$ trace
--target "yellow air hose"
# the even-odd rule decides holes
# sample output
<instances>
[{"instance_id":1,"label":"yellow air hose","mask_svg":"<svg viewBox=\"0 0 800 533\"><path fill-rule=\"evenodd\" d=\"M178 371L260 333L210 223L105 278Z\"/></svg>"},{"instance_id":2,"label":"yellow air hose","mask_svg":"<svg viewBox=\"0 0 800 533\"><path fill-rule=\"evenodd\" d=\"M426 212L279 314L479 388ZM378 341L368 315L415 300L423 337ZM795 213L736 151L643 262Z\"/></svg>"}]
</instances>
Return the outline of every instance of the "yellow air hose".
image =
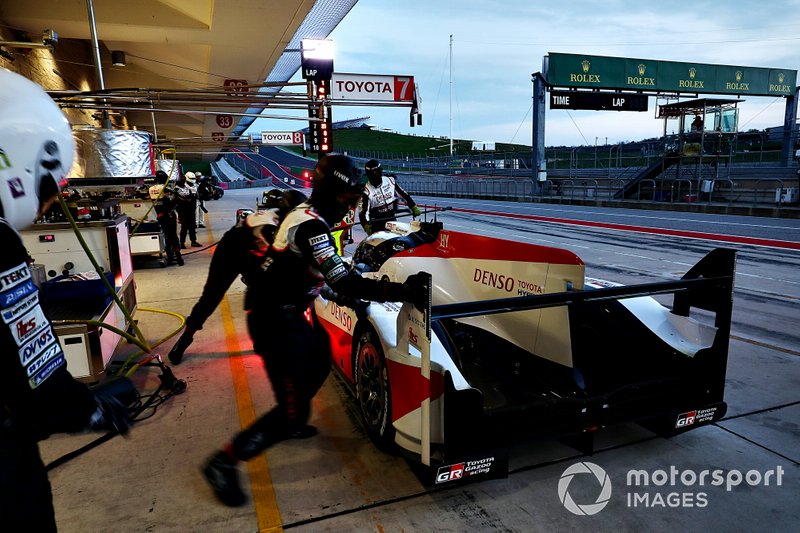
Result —
<instances>
[{"instance_id":1,"label":"yellow air hose","mask_svg":"<svg viewBox=\"0 0 800 533\"><path fill-rule=\"evenodd\" d=\"M185 317L179 313L163 310L139 307L141 311L161 313L173 316L179 319L180 325L173 332L159 340L153 346L149 345L130 312L119 297L115 289L103 274L103 270L90 250L81 233L62 195L58 194L58 199L67 219L84 251L103 282L115 303L120 309L136 335L135 336L103 322L94 320L58 320L53 322L59 324L85 324L104 328L116 333L141 349L130 356L121 367L120 373L126 369L134 358L144 353L150 354L152 350L177 334L185 326ZM150 357L133 365L126 375L130 376L135 370L151 359Z\"/></svg>"}]
</instances>

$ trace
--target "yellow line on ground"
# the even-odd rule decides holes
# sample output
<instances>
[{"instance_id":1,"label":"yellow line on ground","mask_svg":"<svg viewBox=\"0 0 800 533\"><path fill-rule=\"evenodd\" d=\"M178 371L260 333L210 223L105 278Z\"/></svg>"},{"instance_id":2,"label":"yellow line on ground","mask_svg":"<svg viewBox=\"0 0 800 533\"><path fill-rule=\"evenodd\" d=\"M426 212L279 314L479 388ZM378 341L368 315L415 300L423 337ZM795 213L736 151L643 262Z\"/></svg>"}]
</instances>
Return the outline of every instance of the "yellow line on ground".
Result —
<instances>
[{"instance_id":1,"label":"yellow line on ground","mask_svg":"<svg viewBox=\"0 0 800 533\"><path fill-rule=\"evenodd\" d=\"M247 462L247 466L250 479L252 493L259 531L282 532L283 528L276 496L272 483L266 456L263 453ZM221 302L220 308L226 340L241 426L243 428L250 426L256 419L256 415L244 365L242 354L227 297Z\"/></svg>"}]
</instances>

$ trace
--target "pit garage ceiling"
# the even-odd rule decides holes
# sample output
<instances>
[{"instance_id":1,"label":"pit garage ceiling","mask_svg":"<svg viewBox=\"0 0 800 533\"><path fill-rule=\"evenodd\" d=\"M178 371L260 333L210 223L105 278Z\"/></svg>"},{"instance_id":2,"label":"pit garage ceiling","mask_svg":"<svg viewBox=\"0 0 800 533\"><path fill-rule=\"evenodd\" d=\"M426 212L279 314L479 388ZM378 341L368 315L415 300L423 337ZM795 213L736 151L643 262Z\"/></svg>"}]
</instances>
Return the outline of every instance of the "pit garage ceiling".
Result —
<instances>
[{"instance_id":1,"label":"pit garage ceiling","mask_svg":"<svg viewBox=\"0 0 800 533\"><path fill-rule=\"evenodd\" d=\"M222 86L226 79L245 80L252 85L266 81L287 81L300 67L299 53L285 50L299 48L300 38L326 38L358 0L92 0L102 60L105 88L198 89ZM56 31L61 39L79 39L91 41L88 0L1 0L0 17L6 25L27 32L33 41L47 28ZM221 131L215 115L127 112L129 125L152 132L154 115L159 140L196 137L210 140L213 132ZM110 51L125 51L127 65L122 67L111 66ZM233 124L224 131L226 135L242 130L239 117L233 117ZM305 127L303 123L287 122L287 130ZM213 159L217 154L208 154L202 159ZM198 105L196 110L214 110Z\"/></svg>"}]
</instances>

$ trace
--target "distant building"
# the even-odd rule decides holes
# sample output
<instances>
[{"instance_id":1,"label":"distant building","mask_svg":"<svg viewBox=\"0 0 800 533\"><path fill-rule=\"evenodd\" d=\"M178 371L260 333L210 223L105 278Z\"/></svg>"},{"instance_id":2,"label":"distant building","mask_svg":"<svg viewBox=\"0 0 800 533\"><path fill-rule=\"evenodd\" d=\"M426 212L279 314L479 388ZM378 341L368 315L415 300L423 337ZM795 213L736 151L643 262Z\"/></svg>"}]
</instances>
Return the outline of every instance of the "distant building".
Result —
<instances>
[{"instance_id":1,"label":"distant building","mask_svg":"<svg viewBox=\"0 0 800 533\"><path fill-rule=\"evenodd\" d=\"M784 130L784 126L782 125L776 127L766 128L766 140L771 141L779 142L783 141ZM800 137L800 126L796 123L794 126L794 131L791 133L796 142Z\"/></svg>"},{"instance_id":2,"label":"distant building","mask_svg":"<svg viewBox=\"0 0 800 533\"><path fill-rule=\"evenodd\" d=\"M471 150L476 151L495 151L496 147L496 142L480 141L473 141Z\"/></svg>"},{"instance_id":3,"label":"distant building","mask_svg":"<svg viewBox=\"0 0 800 533\"><path fill-rule=\"evenodd\" d=\"M336 130L345 129L374 129L375 125L366 123L371 118L368 116L335 122L332 125L332 129ZM305 134L309 134L309 128L307 127L299 131Z\"/></svg>"}]
</instances>

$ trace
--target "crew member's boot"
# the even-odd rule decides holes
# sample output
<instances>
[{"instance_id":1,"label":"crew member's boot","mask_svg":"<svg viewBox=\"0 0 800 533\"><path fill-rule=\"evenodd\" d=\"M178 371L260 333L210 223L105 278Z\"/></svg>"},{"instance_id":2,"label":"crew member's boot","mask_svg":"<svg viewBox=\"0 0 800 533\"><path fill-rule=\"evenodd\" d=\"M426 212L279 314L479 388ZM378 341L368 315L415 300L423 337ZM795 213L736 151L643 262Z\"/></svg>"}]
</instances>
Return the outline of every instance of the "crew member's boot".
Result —
<instances>
[{"instance_id":1,"label":"crew member's boot","mask_svg":"<svg viewBox=\"0 0 800 533\"><path fill-rule=\"evenodd\" d=\"M239 484L237 464L236 461L232 460L227 452L221 450L211 458L203 469L203 474L212 487L218 499L227 506L239 506L246 502L246 497Z\"/></svg>"},{"instance_id":2,"label":"crew member's boot","mask_svg":"<svg viewBox=\"0 0 800 533\"><path fill-rule=\"evenodd\" d=\"M181 363L186 349L190 346L193 341L193 336L184 331L176 343L170 351L168 355L169 360L174 364L177 365ZM182 258L181 263L182 265Z\"/></svg>"}]
</instances>

